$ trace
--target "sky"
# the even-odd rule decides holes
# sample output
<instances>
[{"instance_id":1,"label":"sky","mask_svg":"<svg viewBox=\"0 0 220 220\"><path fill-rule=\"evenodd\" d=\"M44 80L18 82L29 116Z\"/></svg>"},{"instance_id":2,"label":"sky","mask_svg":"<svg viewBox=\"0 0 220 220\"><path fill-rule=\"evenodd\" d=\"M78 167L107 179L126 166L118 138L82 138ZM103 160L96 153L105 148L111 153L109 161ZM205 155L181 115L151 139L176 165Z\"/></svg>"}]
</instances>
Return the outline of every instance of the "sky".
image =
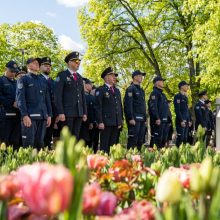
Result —
<instances>
[{"instance_id":1,"label":"sky","mask_svg":"<svg viewBox=\"0 0 220 220\"><path fill-rule=\"evenodd\" d=\"M77 20L77 11L81 6L86 4L88 0L37 0L33 1L29 0L0 0L0 24L5 23L13 24L17 22L23 22L28 21L41 22L47 26L53 29L59 40L61 44L64 49L72 50L76 50L82 52L86 49L82 40L80 36L79 26Z\"/></svg>"}]
</instances>

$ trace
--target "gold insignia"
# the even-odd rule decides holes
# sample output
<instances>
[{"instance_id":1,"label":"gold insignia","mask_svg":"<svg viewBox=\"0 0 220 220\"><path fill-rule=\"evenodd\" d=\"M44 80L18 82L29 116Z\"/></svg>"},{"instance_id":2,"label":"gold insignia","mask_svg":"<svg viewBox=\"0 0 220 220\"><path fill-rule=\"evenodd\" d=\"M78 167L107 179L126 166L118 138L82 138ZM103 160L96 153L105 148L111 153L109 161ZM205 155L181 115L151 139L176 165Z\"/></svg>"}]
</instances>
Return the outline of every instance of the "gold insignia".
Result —
<instances>
[{"instance_id":1,"label":"gold insignia","mask_svg":"<svg viewBox=\"0 0 220 220\"><path fill-rule=\"evenodd\" d=\"M131 97L132 97L133 93L132 95L132 92L128 92L128 96Z\"/></svg>"},{"instance_id":2,"label":"gold insignia","mask_svg":"<svg viewBox=\"0 0 220 220\"><path fill-rule=\"evenodd\" d=\"M177 103L180 103L180 101L181 100L177 99Z\"/></svg>"},{"instance_id":3,"label":"gold insignia","mask_svg":"<svg viewBox=\"0 0 220 220\"><path fill-rule=\"evenodd\" d=\"M106 96L107 98L111 96L110 95L107 91L105 94L105 98Z\"/></svg>"},{"instance_id":4,"label":"gold insignia","mask_svg":"<svg viewBox=\"0 0 220 220\"><path fill-rule=\"evenodd\" d=\"M151 99L154 100L155 100L156 97L155 96L151 96Z\"/></svg>"}]
</instances>

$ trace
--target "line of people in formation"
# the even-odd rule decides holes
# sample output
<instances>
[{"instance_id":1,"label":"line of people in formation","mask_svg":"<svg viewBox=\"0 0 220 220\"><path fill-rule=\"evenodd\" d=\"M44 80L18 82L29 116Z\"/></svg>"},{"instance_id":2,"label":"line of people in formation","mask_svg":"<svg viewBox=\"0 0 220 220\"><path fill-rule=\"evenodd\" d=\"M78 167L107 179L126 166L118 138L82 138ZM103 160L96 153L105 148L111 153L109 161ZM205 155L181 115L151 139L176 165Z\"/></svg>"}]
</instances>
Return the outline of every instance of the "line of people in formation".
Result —
<instances>
[{"instance_id":1,"label":"line of people in formation","mask_svg":"<svg viewBox=\"0 0 220 220\"><path fill-rule=\"evenodd\" d=\"M106 68L101 74L104 84L98 88L94 88L93 82L88 79L84 78L77 72L80 65L80 54L77 52L72 52L65 57L65 61L67 65L67 69L58 74L56 80L50 79L51 65L51 60L49 57L39 58L30 58L26 61L27 73L22 69L19 69L17 63L13 61L7 62L5 73L0 79L0 140L8 145L12 145L16 149L20 146L26 147L31 146L40 149L46 146L51 147L52 140L55 141L59 136L60 131L64 126L68 126L69 130L78 139L84 139L87 145L97 151L98 147L105 152L109 152L109 147L119 142L119 135L123 125L124 116L128 129L128 148L138 147L139 150L145 142L147 115L145 93L141 86L143 79L146 74L138 70L134 71L131 76L132 82L126 90L123 101L120 92L116 85L116 78L118 74L114 72L111 67ZM164 79L158 76L153 79L154 86L148 101L148 109L150 121L151 136L150 147L155 145L159 148L166 146L172 136L173 131L172 124L172 118L169 106L171 101L167 100L166 96L163 92L164 86ZM194 130L194 124L192 120L188 105L187 93L189 86L187 82L181 81L178 85L179 89L179 93L174 96L174 106L176 117L175 123L177 136L176 141L177 148L183 143L192 143L193 139L192 134ZM207 91L201 91L198 96L198 101L194 108L196 120L195 121L195 131L199 125L205 128L208 142L215 126L215 122L213 114L211 110L211 104L207 97Z\"/></svg>"}]
</instances>

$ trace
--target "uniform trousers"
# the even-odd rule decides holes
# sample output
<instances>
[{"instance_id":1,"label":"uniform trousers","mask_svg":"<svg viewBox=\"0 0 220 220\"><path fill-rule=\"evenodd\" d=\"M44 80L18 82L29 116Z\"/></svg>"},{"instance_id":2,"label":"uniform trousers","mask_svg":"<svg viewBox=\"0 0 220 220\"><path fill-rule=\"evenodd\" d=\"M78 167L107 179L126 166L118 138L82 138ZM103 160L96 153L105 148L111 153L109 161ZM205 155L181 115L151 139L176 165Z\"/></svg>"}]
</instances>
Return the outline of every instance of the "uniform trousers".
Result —
<instances>
[{"instance_id":1,"label":"uniform trousers","mask_svg":"<svg viewBox=\"0 0 220 220\"><path fill-rule=\"evenodd\" d=\"M44 147L44 139L46 131L46 120L42 119L31 119L32 123L30 127L28 127L24 126L23 122L21 123L22 129L22 139L23 147L33 146L35 148L39 150Z\"/></svg>"}]
</instances>

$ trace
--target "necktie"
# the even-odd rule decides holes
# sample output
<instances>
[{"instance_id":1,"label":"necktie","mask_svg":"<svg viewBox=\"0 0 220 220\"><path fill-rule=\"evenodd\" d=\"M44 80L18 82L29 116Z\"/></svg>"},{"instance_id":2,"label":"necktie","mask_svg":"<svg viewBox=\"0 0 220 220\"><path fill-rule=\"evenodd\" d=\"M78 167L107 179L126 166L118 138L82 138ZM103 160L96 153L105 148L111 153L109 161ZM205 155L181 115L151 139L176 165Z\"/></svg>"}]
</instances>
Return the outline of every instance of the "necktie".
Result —
<instances>
[{"instance_id":1,"label":"necktie","mask_svg":"<svg viewBox=\"0 0 220 220\"><path fill-rule=\"evenodd\" d=\"M74 81L77 81L77 75L75 71L73 74L73 77Z\"/></svg>"},{"instance_id":2,"label":"necktie","mask_svg":"<svg viewBox=\"0 0 220 220\"><path fill-rule=\"evenodd\" d=\"M110 88L112 94L114 95L115 94L114 87L112 85Z\"/></svg>"}]
</instances>

